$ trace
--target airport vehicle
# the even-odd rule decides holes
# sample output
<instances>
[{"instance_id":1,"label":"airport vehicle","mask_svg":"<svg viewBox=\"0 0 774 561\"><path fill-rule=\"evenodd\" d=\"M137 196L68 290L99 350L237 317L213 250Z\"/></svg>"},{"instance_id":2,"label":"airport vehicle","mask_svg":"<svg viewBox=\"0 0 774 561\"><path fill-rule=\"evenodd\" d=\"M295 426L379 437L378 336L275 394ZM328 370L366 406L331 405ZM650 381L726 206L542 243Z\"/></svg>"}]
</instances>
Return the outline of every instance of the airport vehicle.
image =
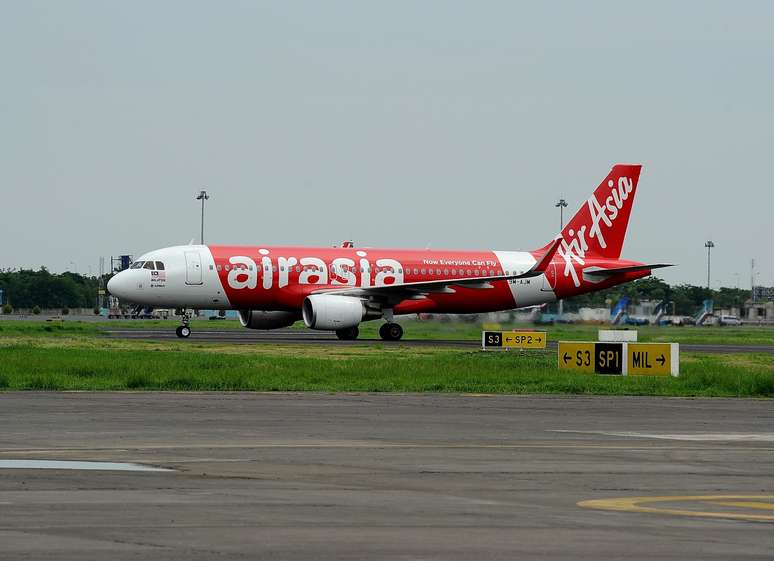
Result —
<instances>
[{"instance_id":1,"label":"airport vehicle","mask_svg":"<svg viewBox=\"0 0 774 561\"><path fill-rule=\"evenodd\" d=\"M652 270L669 264L649 264L621 259L620 255L642 166L617 164L554 240L534 251L468 251L359 248L348 242L339 247L196 245L170 247L149 252L109 280L108 291L124 300L147 306L185 308L177 334L183 338L191 335L189 309L237 309L243 327L254 329L273 329L288 326L301 319L309 329L335 331L340 339L357 339L361 321L386 319L379 332L384 340L399 340L404 331L394 318L402 314L471 314L533 306L587 292L599 290L649 275Z\"/></svg>"},{"instance_id":2,"label":"airport vehicle","mask_svg":"<svg viewBox=\"0 0 774 561\"><path fill-rule=\"evenodd\" d=\"M720 315L719 320L719 325L724 326L738 326L742 325L741 321L738 316L734 315Z\"/></svg>"}]
</instances>

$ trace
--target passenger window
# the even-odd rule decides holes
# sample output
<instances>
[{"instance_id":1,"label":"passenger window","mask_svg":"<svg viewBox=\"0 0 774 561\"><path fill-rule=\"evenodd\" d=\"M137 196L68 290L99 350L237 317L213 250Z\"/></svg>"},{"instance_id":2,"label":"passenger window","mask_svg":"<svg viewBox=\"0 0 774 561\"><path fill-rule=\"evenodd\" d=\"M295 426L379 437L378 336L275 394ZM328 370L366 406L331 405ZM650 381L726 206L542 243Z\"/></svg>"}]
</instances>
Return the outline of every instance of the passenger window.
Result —
<instances>
[{"instance_id":1,"label":"passenger window","mask_svg":"<svg viewBox=\"0 0 774 561\"><path fill-rule=\"evenodd\" d=\"M154 262L152 261L146 261L144 267L142 268L149 270L154 270Z\"/></svg>"},{"instance_id":2,"label":"passenger window","mask_svg":"<svg viewBox=\"0 0 774 561\"><path fill-rule=\"evenodd\" d=\"M163 262L157 261L155 262L156 268L156 270L162 271L165 270L165 266L164 266Z\"/></svg>"}]
</instances>

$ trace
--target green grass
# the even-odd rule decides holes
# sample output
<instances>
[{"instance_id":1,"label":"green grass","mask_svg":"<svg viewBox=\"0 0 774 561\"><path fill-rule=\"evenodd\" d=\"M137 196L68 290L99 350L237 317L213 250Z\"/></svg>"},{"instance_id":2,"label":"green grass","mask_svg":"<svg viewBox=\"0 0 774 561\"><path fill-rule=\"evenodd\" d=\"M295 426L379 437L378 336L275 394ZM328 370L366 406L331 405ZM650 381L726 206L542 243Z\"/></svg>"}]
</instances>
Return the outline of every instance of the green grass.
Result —
<instances>
[{"instance_id":1,"label":"green grass","mask_svg":"<svg viewBox=\"0 0 774 561\"><path fill-rule=\"evenodd\" d=\"M774 345L774 326L704 327L666 327L644 326L636 328L641 342L673 342L689 344L727 344ZM7 335L93 336L110 329L168 329L172 332L179 324L179 320L117 320L101 322L85 322L74 320L65 320L60 322L30 321L0 321L0 337ZM413 319L399 319L405 330L405 338L415 340L468 340L481 341L481 324L456 322L420 321ZM599 328L609 329L610 326L571 324L559 324L552 326L536 326L529 324L502 324L501 329L531 329L547 331L549 340L596 340ZM206 319L196 319L192 324L194 331L243 329L237 320L210 321ZM378 338L379 320L360 324L361 338ZM299 321L294 327L298 329L305 329Z\"/></svg>"},{"instance_id":2,"label":"green grass","mask_svg":"<svg viewBox=\"0 0 774 561\"><path fill-rule=\"evenodd\" d=\"M637 329L639 342L670 342L700 344L741 344L774 345L774 326L703 327L642 326L640 327L623 327L623 329ZM409 339L440 340L480 340L482 328L480 323L425 321L398 318L405 330L405 337ZM563 324L549 326L539 326L523 323L515 324L501 324L501 329L531 329L548 332L550 340L597 340L598 329L612 329L609 325ZM105 329L174 329L180 322L173 320L117 320L113 322L98 324ZM192 325L195 330L214 330L243 329L237 320L214 321L195 320ZM378 338L378 329L382 322L372 321L361 324L360 328L361 336L365 338ZM303 324L299 321L293 327L304 330Z\"/></svg>"},{"instance_id":3,"label":"green grass","mask_svg":"<svg viewBox=\"0 0 774 561\"><path fill-rule=\"evenodd\" d=\"M774 361L766 355L725 355L685 356L680 378L612 377L569 373L557 370L555 353L484 353L479 351L391 348L373 348L347 353L326 353L322 348L311 351L297 347L258 352L241 348L230 354L217 348L192 348L181 345L137 348L55 347L18 344L0 347L0 389L11 390L222 390L291 391L435 392L529 394L567 394L774 397Z\"/></svg>"},{"instance_id":4,"label":"green grass","mask_svg":"<svg viewBox=\"0 0 774 561\"><path fill-rule=\"evenodd\" d=\"M507 353L375 343L359 346L275 345L241 345L198 343L194 341L144 342L104 337L103 327L131 323L139 328L153 326L173 329L177 322L122 322L102 324L76 321L52 322L0 321L0 390L178 390L329 391L569 394L774 397L774 359L768 354L701 355L683 352L680 378L606 377L557 370L555 352ZM774 330L767 328L649 328L640 329L640 340L774 343ZM411 339L480 339L480 329L477 325L411 321L404 324ZM595 339L597 327L571 325L548 328L550 339ZM363 327L364 337L375 337L379 323L369 322ZM235 322L204 322L194 328L207 325L222 328Z\"/></svg>"},{"instance_id":5,"label":"green grass","mask_svg":"<svg viewBox=\"0 0 774 561\"><path fill-rule=\"evenodd\" d=\"M58 320L44 321L9 320L5 321L0 321L0 339L16 336L33 337L37 338L42 337L91 337L98 336L102 331L99 324L92 322Z\"/></svg>"}]
</instances>

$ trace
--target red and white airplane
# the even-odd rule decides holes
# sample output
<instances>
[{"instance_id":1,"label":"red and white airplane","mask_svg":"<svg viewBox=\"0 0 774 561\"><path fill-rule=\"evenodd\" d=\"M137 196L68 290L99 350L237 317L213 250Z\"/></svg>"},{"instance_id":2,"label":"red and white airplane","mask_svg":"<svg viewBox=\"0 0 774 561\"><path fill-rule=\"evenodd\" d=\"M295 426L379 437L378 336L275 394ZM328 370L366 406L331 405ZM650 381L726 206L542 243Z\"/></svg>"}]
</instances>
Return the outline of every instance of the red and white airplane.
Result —
<instances>
[{"instance_id":1,"label":"red and white airplane","mask_svg":"<svg viewBox=\"0 0 774 561\"><path fill-rule=\"evenodd\" d=\"M535 251L472 251L354 248L350 242L338 247L192 245L171 247L152 251L138 258L130 268L115 275L108 283L108 291L122 299L147 307L172 307L186 309L176 335L186 337L190 336L190 309L237 309L242 326L253 329L273 329L289 326L301 318L309 329L335 331L340 339L356 339L360 322L384 318L379 334L386 340L399 340L404 330L394 320L397 315L424 313L480 313L532 306L606 288L650 275L651 271L669 264L649 264L619 259L638 182L641 165L616 165L555 239Z\"/></svg>"}]
</instances>

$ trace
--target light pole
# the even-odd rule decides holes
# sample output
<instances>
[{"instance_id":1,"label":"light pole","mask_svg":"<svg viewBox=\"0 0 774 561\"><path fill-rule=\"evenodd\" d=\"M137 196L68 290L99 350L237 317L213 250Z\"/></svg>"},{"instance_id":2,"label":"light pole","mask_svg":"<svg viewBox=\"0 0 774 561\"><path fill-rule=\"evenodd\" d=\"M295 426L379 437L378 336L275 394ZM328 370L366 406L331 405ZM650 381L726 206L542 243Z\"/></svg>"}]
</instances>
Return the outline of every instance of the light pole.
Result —
<instances>
[{"instance_id":1,"label":"light pole","mask_svg":"<svg viewBox=\"0 0 774 561\"><path fill-rule=\"evenodd\" d=\"M201 200L201 245L204 245L204 217L205 201L209 199L209 196L205 190L201 190L199 194L197 195L196 200Z\"/></svg>"},{"instance_id":2,"label":"light pole","mask_svg":"<svg viewBox=\"0 0 774 561\"><path fill-rule=\"evenodd\" d=\"M709 291L711 288L710 284L711 274L711 249L715 247L715 245L712 240L707 240L704 245L707 249L708 258L707 269L707 287Z\"/></svg>"},{"instance_id":3,"label":"light pole","mask_svg":"<svg viewBox=\"0 0 774 561\"><path fill-rule=\"evenodd\" d=\"M74 272L77 276L78 272L78 269L77 264L73 261L69 261L69 264L73 266L74 270Z\"/></svg>"},{"instance_id":4,"label":"light pole","mask_svg":"<svg viewBox=\"0 0 774 561\"><path fill-rule=\"evenodd\" d=\"M563 209L568 206L564 198L560 198L558 202L554 205L560 209L560 234L563 229ZM558 303L558 313L560 318L564 317L563 316L563 300L560 299Z\"/></svg>"},{"instance_id":5,"label":"light pole","mask_svg":"<svg viewBox=\"0 0 774 561\"><path fill-rule=\"evenodd\" d=\"M566 201L562 198L555 204L555 208L556 207L560 208L560 233L563 229L563 208L564 208L568 206Z\"/></svg>"}]
</instances>

